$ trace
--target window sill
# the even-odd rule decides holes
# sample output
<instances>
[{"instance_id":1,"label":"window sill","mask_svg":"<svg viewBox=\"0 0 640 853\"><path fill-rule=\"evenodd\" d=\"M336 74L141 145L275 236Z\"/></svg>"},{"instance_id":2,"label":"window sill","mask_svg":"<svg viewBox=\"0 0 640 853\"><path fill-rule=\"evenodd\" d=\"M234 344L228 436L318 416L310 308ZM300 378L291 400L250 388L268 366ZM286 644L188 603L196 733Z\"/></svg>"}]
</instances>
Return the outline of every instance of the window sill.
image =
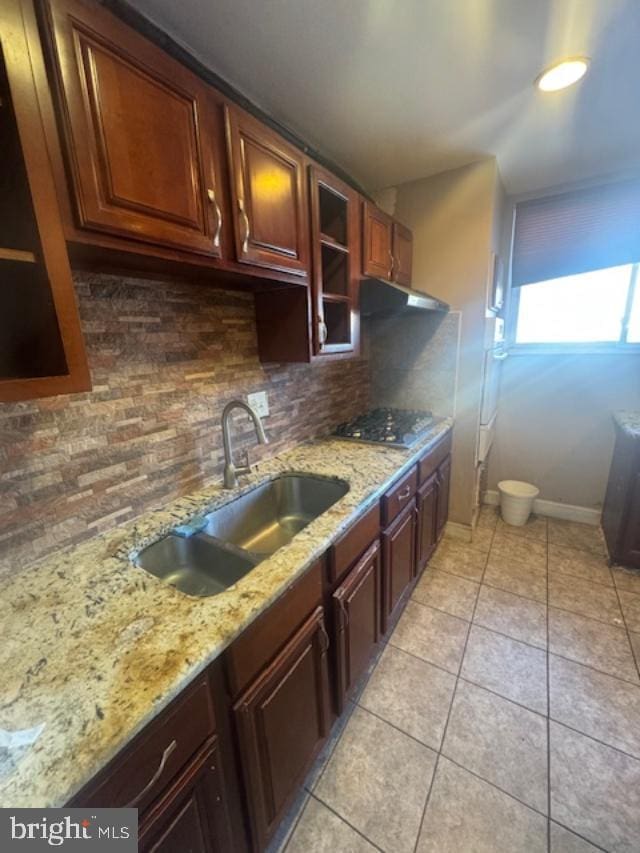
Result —
<instances>
[{"instance_id":1,"label":"window sill","mask_svg":"<svg viewBox=\"0 0 640 853\"><path fill-rule=\"evenodd\" d=\"M513 344L508 347L508 355L513 356L540 355L560 355L564 356L579 355L640 355L640 344L604 344L600 345L584 344Z\"/></svg>"}]
</instances>

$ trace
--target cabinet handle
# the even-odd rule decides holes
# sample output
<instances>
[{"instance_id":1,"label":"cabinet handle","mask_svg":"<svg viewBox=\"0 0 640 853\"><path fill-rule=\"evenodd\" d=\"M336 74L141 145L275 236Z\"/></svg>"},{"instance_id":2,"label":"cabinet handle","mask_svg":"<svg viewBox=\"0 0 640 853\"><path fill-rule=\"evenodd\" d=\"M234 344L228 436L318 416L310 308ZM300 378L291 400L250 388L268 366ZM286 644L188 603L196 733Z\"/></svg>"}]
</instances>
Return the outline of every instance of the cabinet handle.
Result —
<instances>
[{"instance_id":1,"label":"cabinet handle","mask_svg":"<svg viewBox=\"0 0 640 853\"><path fill-rule=\"evenodd\" d=\"M328 634L322 622L319 626L322 639L323 648L322 649L323 654L326 654L329 648L330 643Z\"/></svg>"},{"instance_id":2,"label":"cabinet handle","mask_svg":"<svg viewBox=\"0 0 640 853\"><path fill-rule=\"evenodd\" d=\"M166 763L168 759L177 747L177 741L174 739L165 749L161 758L160 764L151 778L143 788L125 807L128 808L135 808L140 801L156 783L163 773Z\"/></svg>"},{"instance_id":3,"label":"cabinet handle","mask_svg":"<svg viewBox=\"0 0 640 853\"><path fill-rule=\"evenodd\" d=\"M248 252L248 245L250 237L250 222L247 214L245 208L244 200L240 198L238 200L238 206L242 219L244 232L242 242L242 251L244 255Z\"/></svg>"},{"instance_id":4,"label":"cabinet handle","mask_svg":"<svg viewBox=\"0 0 640 853\"><path fill-rule=\"evenodd\" d=\"M342 591L336 596L343 618L344 622L344 626L347 627L349 623L349 617Z\"/></svg>"},{"instance_id":5,"label":"cabinet handle","mask_svg":"<svg viewBox=\"0 0 640 853\"><path fill-rule=\"evenodd\" d=\"M321 319L318 320L319 337L319 341L321 345L325 345L328 335L328 330L325 322Z\"/></svg>"},{"instance_id":6,"label":"cabinet handle","mask_svg":"<svg viewBox=\"0 0 640 853\"><path fill-rule=\"evenodd\" d=\"M397 498L398 501L403 501L407 499L410 495L411 493L411 488L408 484L402 492L398 493Z\"/></svg>"},{"instance_id":7,"label":"cabinet handle","mask_svg":"<svg viewBox=\"0 0 640 853\"><path fill-rule=\"evenodd\" d=\"M389 275L389 280L393 279L395 264L395 260L392 252L390 248L389 250L389 258L390 262Z\"/></svg>"},{"instance_id":8,"label":"cabinet handle","mask_svg":"<svg viewBox=\"0 0 640 853\"><path fill-rule=\"evenodd\" d=\"M210 188L207 191L207 196L214 209L216 221L216 224L213 239L213 244L215 248L219 248L220 246L222 223L222 213L216 197L214 189Z\"/></svg>"}]
</instances>

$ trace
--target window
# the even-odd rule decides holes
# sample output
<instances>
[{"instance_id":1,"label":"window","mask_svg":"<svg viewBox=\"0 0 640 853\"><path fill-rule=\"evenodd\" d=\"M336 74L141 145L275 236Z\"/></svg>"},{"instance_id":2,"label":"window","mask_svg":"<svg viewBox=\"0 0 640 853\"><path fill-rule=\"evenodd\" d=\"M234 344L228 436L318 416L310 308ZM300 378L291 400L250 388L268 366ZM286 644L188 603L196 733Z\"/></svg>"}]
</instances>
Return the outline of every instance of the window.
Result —
<instances>
[{"instance_id":1,"label":"window","mask_svg":"<svg viewBox=\"0 0 640 853\"><path fill-rule=\"evenodd\" d=\"M545 345L640 344L640 289L637 285L638 265L626 264L529 284L516 289L515 345Z\"/></svg>"},{"instance_id":2,"label":"window","mask_svg":"<svg viewBox=\"0 0 640 853\"><path fill-rule=\"evenodd\" d=\"M598 351L614 347L619 350L640 349L640 177L522 201L516 205L513 238L511 287L510 338L516 347L543 350L550 348Z\"/></svg>"}]
</instances>

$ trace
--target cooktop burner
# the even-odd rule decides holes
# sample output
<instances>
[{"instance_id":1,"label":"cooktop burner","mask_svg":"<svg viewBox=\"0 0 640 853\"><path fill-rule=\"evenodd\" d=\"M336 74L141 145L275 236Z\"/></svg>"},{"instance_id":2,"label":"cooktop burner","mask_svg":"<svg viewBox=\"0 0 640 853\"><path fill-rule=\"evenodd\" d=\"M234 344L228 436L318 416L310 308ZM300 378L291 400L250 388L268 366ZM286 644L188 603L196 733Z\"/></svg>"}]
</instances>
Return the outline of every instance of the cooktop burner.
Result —
<instances>
[{"instance_id":1,"label":"cooktop burner","mask_svg":"<svg viewBox=\"0 0 640 853\"><path fill-rule=\"evenodd\" d=\"M407 448L411 446L422 438L434 423L434 418L430 412L390 408L376 408L348 422L340 424L333 433L340 438L364 442L385 444L389 446Z\"/></svg>"}]
</instances>

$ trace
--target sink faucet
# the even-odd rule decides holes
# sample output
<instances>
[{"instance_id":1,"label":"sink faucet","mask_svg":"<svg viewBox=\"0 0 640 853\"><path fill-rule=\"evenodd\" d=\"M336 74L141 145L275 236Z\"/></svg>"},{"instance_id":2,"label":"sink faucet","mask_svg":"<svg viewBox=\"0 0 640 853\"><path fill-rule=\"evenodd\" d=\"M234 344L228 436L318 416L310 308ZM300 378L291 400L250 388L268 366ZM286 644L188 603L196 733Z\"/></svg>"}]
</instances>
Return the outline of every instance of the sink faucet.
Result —
<instances>
[{"instance_id":1,"label":"sink faucet","mask_svg":"<svg viewBox=\"0 0 640 853\"><path fill-rule=\"evenodd\" d=\"M226 404L222 414L222 425L225 462L224 471L224 488L235 488L238 484L237 475L250 473L250 466L246 464L238 467L234 466L229 426L231 412L236 408L241 408L247 412L253 421L259 443L264 445L268 443L260 417L254 409L242 400L233 400Z\"/></svg>"}]
</instances>

